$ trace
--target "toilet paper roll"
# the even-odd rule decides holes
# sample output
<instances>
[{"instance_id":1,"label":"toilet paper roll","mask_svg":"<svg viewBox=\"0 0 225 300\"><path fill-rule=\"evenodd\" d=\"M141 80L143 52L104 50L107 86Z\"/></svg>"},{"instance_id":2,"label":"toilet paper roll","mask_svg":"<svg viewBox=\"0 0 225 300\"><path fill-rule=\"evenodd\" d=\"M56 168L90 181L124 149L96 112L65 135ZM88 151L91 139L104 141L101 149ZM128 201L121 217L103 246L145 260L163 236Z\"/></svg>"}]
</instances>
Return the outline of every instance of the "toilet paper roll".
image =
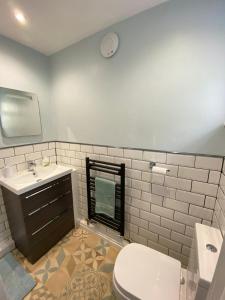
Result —
<instances>
[{"instance_id":1,"label":"toilet paper roll","mask_svg":"<svg viewBox=\"0 0 225 300\"><path fill-rule=\"evenodd\" d=\"M165 168L154 166L152 169L152 173L166 174L169 170Z\"/></svg>"}]
</instances>

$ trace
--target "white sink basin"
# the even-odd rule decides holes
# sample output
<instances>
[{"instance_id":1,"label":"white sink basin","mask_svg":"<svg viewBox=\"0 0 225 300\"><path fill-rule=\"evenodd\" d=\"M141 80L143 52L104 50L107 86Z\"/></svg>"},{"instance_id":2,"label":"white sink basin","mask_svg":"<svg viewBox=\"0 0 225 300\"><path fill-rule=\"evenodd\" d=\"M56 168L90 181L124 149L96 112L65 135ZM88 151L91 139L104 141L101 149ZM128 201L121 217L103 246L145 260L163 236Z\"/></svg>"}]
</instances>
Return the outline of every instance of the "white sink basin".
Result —
<instances>
[{"instance_id":1,"label":"white sink basin","mask_svg":"<svg viewBox=\"0 0 225 300\"><path fill-rule=\"evenodd\" d=\"M35 167L36 175L35 174L34 176L32 172L25 171L16 173L14 176L6 178L7 177L0 177L0 184L15 193L19 195L40 186L51 181L61 177L68 174L72 172L73 170L72 168L54 164L51 165L46 167L39 166L41 167Z\"/></svg>"}]
</instances>

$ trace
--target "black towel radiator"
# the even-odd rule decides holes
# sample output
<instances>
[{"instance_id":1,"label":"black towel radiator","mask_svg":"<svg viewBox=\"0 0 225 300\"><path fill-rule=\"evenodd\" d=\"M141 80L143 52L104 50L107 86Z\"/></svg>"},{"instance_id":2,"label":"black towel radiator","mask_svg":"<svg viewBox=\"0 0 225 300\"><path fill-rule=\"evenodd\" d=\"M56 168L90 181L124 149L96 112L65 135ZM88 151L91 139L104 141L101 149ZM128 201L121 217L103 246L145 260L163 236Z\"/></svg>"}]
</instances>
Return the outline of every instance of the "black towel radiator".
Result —
<instances>
[{"instance_id":1,"label":"black towel radiator","mask_svg":"<svg viewBox=\"0 0 225 300\"><path fill-rule=\"evenodd\" d=\"M124 236L124 213L125 191L125 164L123 163L119 164L101 161L93 160L86 156L86 169L87 189L88 211L88 217L89 221L93 220L103 224L119 232L121 236ZM109 174L115 175L120 177L120 182L115 184L115 216L116 217L112 218L104 214L95 213L95 177L92 173L96 171Z\"/></svg>"}]
</instances>

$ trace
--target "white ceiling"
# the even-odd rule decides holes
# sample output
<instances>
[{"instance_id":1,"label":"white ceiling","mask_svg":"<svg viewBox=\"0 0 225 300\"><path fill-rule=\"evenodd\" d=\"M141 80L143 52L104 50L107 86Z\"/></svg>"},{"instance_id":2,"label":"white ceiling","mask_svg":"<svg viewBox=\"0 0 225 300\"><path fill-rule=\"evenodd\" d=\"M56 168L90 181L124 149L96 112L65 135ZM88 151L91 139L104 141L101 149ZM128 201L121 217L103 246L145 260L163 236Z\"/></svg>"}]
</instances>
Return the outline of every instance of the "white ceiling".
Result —
<instances>
[{"instance_id":1,"label":"white ceiling","mask_svg":"<svg viewBox=\"0 0 225 300\"><path fill-rule=\"evenodd\" d=\"M120 21L152 7L167 0L0 0L0 34L10 38L39 51L47 55L52 54L76 42L109 26ZM23 26L16 21L14 14L15 9L21 10L27 18L27 26Z\"/></svg>"}]
</instances>

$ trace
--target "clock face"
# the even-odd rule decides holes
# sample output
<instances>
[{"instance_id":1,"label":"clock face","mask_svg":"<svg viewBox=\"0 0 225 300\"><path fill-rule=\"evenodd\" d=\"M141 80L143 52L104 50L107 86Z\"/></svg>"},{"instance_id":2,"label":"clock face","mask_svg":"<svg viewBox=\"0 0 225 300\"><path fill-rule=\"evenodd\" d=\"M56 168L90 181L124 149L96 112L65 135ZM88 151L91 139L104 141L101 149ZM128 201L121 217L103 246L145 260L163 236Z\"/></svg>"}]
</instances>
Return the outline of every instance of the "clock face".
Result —
<instances>
[{"instance_id":1,"label":"clock face","mask_svg":"<svg viewBox=\"0 0 225 300\"><path fill-rule=\"evenodd\" d=\"M119 38L117 34L115 33L109 33L105 35L102 40L100 49L101 51L102 56L108 58L114 55L116 52L118 48L119 44Z\"/></svg>"}]
</instances>

